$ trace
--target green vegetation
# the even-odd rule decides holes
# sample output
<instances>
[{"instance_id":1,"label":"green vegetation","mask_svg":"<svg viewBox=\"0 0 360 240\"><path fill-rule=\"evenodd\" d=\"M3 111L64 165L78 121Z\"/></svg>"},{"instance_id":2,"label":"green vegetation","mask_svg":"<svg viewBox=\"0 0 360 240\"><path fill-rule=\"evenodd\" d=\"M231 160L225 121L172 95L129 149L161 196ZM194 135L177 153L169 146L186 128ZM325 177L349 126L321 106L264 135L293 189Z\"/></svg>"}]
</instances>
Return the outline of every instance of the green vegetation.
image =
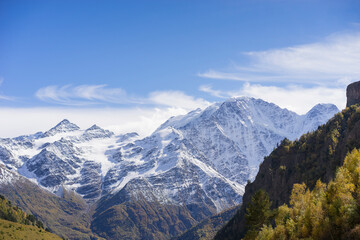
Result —
<instances>
[{"instance_id":1,"label":"green vegetation","mask_svg":"<svg viewBox=\"0 0 360 240\"><path fill-rule=\"evenodd\" d=\"M360 151L356 149L346 156L343 166L338 169L336 173L335 179L327 184L317 181L316 185L311 192L305 184L295 184L293 187L289 206L285 204L276 209L275 223L274 227L268 223L264 223L258 233L252 235L250 239L268 240L287 239L360 239ZM268 200L262 199L263 202L258 203L259 199L253 198L253 203L255 200L261 209L267 208ZM254 223L252 219L246 218L251 225L250 229L258 229L257 221Z\"/></svg>"},{"instance_id":2,"label":"green vegetation","mask_svg":"<svg viewBox=\"0 0 360 240\"><path fill-rule=\"evenodd\" d=\"M26 214L26 213L16 206L13 206L11 202L7 200L4 196L0 195L0 219L8 220L9 221L27 225L31 225L36 226L39 228L44 229L44 226L42 222L38 220L35 216L30 214Z\"/></svg>"},{"instance_id":3,"label":"green vegetation","mask_svg":"<svg viewBox=\"0 0 360 240\"><path fill-rule=\"evenodd\" d=\"M4 197L5 196L0 195L0 239L45 239L62 239L51 232L47 227L46 231L42 222L37 219L38 218L33 215L26 213L18 207L14 205Z\"/></svg>"},{"instance_id":4,"label":"green vegetation","mask_svg":"<svg viewBox=\"0 0 360 240\"><path fill-rule=\"evenodd\" d=\"M263 225L266 225L270 223L270 219L272 218L273 214L271 210L270 211L271 202L269 201L269 197L267 193L263 190L259 190L252 196L252 200L246 210L247 212L245 215L246 221L248 226L248 230L245 239L254 239L254 238L257 234L257 232L261 229Z\"/></svg>"},{"instance_id":5,"label":"green vegetation","mask_svg":"<svg viewBox=\"0 0 360 240\"><path fill-rule=\"evenodd\" d=\"M58 239L60 240L63 239L56 235L36 226L30 225L26 225L9 221L1 219L0 220L0 240L6 240L10 239L19 240L24 240L28 239L35 240L56 240Z\"/></svg>"}]
</instances>

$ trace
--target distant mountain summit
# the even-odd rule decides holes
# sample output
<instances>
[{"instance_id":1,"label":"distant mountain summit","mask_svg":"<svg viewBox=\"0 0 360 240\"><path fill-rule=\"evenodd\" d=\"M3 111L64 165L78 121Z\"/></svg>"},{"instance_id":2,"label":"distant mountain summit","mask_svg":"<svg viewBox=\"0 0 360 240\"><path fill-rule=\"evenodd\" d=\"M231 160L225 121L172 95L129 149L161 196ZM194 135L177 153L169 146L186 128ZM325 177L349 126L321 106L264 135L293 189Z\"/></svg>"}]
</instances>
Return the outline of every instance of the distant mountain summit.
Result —
<instances>
[{"instance_id":1,"label":"distant mountain summit","mask_svg":"<svg viewBox=\"0 0 360 240\"><path fill-rule=\"evenodd\" d=\"M56 134L60 133L64 133L78 130L80 129L77 125L70 122L69 120L65 119L62 121L54 127L50 129L50 130L44 133L42 137L46 137L53 136Z\"/></svg>"},{"instance_id":2,"label":"distant mountain summit","mask_svg":"<svg viewBox=\"0 0 360 240\"><path fill-rule=\"evenodd\" d=\"M310 132L315 130L321 125L327 122L335 113L339 112L338 108L335 105L331 104L318 104L315 106L302 117L303 119L304 120L300 121L300 126L298 126L298 128L304 130L301 132L305 133ZM290 138L291 140L295 140L294 138Z\"/></svg>"},{"instance_id":3,"label":"distant mountain summit","mask_svg":"<svg viewBox=\"0 0 360 240\"><path fill-rule=\"evenodd\" d=\"M141 238L150 233L166 238L177 234L208 216L241 203L245 185L249 179L253 179L263 158L271 152L283 138L296 139L306 132L314 130L338 112L336 106L329 104L318 104L305 115L300 115L259 99L249 98L233 98L221 103L216 103L203 110L197 109L185 115L173 117L164 123L151 135L142 139L135 133L116 136L113 132L101 128L95 125L85 130L65 119L47 132L10 139L0 139L0 159L4 165L14 173L24 176L43 188L62 197L64 193L70 191L87 201L94 211L92 229L99 236L114 238L125 238L129 235L121 235L123 231L133 231L138 232L134 239ZM115 221L115 217L123 218L122 212L115 211L115 205L140 215L140 205L144 208L157 208L161 206L179 210L170 214L184 222L182 228L165 233L159 227L150 226L143 229L143 225L136 224L128 229L116 232L116 228L108 229L105 234L103 223ZM166 225L178 224L163 220ZM137 222L140 218L130 220ZM183 218L179 217L181 211Z\"/></svg>"}]
</instances>

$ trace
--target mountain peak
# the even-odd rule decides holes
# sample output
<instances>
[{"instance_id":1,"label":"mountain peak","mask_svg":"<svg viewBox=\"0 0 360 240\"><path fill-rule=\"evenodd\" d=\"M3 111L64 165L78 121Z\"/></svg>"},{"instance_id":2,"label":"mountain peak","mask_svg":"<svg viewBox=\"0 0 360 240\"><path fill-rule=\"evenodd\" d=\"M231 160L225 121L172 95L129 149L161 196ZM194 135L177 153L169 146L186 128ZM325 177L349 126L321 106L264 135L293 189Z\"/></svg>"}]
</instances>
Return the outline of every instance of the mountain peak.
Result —
<instances>
[{"instance_id":1,"label":"mountain peak","mask_svg":"<svg viewBox=\"0 0 360 240\"><path fill-rule=\"evenodd\" d=\"M226 100L225 102L231 102L246 101L250 101L255 100L255 98L244 96L240 96L236 97L232 97Z\"/></svg>"},{"instance_id":2,"label":"mountain peak","mask_svg":"<svg viewBox=\"0 0 360 240\"><path fill-rule=\"evenodd\" d=\"M114 133L108 130L106 130L100 127L95 124L90 127L91 128L86 129L84 134L81 136L87 140L90 140L96 138L108 138L114 135Z\"/></svg>"},{"instance_id":3,"label":"mountain peak","mask_svg":"<svg viewBox=\"0 0 360 240\"><path fill-rule=\"evenodd\" d=\"M339 112L339 110L336 105L332 104L318 104L316 105L306 113L306 116L312 118L317 116L318 115L324 115L325 113L327 119L329 116L326 115L332 115L331 116L338 112Z\"/></svg>"},{"instance_id":4,"label":"mountain peak","mask_svg":"<svg viewBox=\"0 0 360 240\"><path fill-rule=\"evenodd\" d=\"M58 124L56 125L66 124L70 124L71 123L68 119L64 119Z\"/></svg>"},{"instance_id":5,"label":"mountain peak","mask_svg":"<svg viewBox=\"0 0 360 240\"><path fill-rule=\"evenodd\" d=\"M46 137L53 136L58 133L61 133L75 131L80 129L77 125L70 122L69 120L65 119L52 128L48 131L44 133L43 137Z\"/></svg>"},{"instance_id":6,"label":"mountain peak","mask_svg":"<svg viewBox=\"0 0 360 240\"><path fill-rule=\"evenodd\" d=\"M74 127L78 129L80 128L75 124L71 123L68 119L63 119L62 121L57 124L54 128L63 128L63 127L67 128L71 127L69 128L74 128Z\"/></svg>"},{"instance_id":7,"label":"mountain peak","mask_svg":"<svg viewBox=\"0 0 360 240\"><path fill-rule=\"evenodd\" d=\"M103 130L103 129L95 124L93 125L89 128L85 131L99 130Z\"/></svg>"},{"instance_id":8,"label":"mountain peak","mask_svg":"<svg viewBox=\"0 0 360 240\"><path fill-rule=\"evenodd\" d=\"M224 102L221 106L227 105L231 104L229 105L235 104L240 105L244 108L248 108L253 107L251 108L264 107L275 107L280 109L281 108L277 105L273 103L265 101L265 100L258 98L249 97L245 96L241 96L239 97L234 97L230 98ZM289 110L285 108L284 110L289 111Z\"/></svg>"},{"instance_id":9,"label":"mountain peak","mask_svg":"<svg viewBox=\"0 0 360 240\"><path fill-rule=\"evenodd\" d=\"M337 107L336 106L336 105L328 103L318 103L320 104L316 104L310 111L309 109L309 112L315 110L335 110L339 111Z\"/></svg>"}]
</instances>

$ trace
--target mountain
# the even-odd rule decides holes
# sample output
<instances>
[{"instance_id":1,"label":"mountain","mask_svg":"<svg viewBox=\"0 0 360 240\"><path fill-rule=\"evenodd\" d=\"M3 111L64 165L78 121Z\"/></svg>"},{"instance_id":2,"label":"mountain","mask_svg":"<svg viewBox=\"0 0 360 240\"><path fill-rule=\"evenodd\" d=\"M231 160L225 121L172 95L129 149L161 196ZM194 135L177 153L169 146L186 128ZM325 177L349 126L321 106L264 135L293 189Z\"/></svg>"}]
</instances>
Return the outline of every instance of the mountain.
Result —
<instances>
[{"instance_id":1,"label":"mountain","mask_svg":"<svg viewBox=\"0 0 360 240\"><path fill-rule=\"evenodd\" d=\"M89 218L84 226L93 233L106 238L125 238L130 236L135 239L165 239L177 235L206 218L242 202L244 187L249 179L253 179L264 156L268 155L283 138L296 139L302 134L315 129L339 111L333 104L319 104L304 115L299 116L295 113L259 99L247 98L233 98L225 102L215 104L203 110L198 109L185 115L171 118L163 124L151 135L142 139L135 133L117 135L95 125L85 130L65 119L47 132L9 139L0 139L0 159L9 171L25 177L33 183L61 198L68 193L73 193L76 204L81 202L78 213L85 211ZM107 229L104 224L118 226L122 227ZM150 213L156 221L151 221L145 217ZM125 222L132 224L121 224Z\"/></svg>"},{"instance_id":2,"label":"mountain","mask_svg":"<svg viewBox=\"0 0 360 240\"><path fill-rule=\"evenodd\" d=\"M352 105L341 112L337 114L324 125L320 126L316 131L303 135L296 141L283 140L279 146L267 157L264 160L254 181L246 186L241 208L234 217L217 234L215 239L238 239L246 234L245 211L253 194L261 189L267 192L273 204L273 207L277 207L285 203L289 203L289 198L294 184L299 183L305 183L311 190L315 185L317 180L327 183L334 178L337 168L342 165L346 154L350 152L354 149L360 147L360 107L357 105Z\"/></svg>"}]
</instances>

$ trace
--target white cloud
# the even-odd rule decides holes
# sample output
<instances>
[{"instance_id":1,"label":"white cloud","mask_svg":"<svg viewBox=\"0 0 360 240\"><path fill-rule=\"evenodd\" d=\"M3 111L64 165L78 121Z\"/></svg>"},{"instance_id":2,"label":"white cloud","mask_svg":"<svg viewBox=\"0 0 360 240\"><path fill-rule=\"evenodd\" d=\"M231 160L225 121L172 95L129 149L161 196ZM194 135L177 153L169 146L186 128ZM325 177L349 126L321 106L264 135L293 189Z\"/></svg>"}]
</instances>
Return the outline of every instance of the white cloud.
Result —
<instances>
[{"instance_id":1,"label":"white cloud","mask_svg":"<svg viewBox=\"0 0 360 240\"><path fill-rule=\"evenodd\" d=\"M201 85L199 88L200 91L208 93L213 96L220 98L228 98L233 96L230 96L228 92L220 91L222 90L217 90L213 89L211 85Z\"/></svg>"},{"instance_id":2,"label":"white cloud","mask_svg":"<svg viewBox=\"0 0 360 240\"><path fill-rule=\"evenodd\" d=\"M200 91L206 92L214 96L221 96L225 98L232 97L245 96L264 99L263 100L274 103L283 108L286 108L300 114L303 114L310 110L313 106L319 103L333 103L340 109L345 108L346 100L345 88L341 87L334 87L334 88L323 86L319 86L307 88L297 85L291 85L283 87L269 86L265 86L258 84L245 83L240 89L231 91L225 91L215 90L209 86L204 86L200 87Z\"/></svg>"},{"instance_id":3,"label":"white cloud","mask_svg":"<svg viewBox=\"0 0 360 240\"><path fill-rule=\"evenodd\" d=\"M150 93L148 97L140 98L130 98L123 89L115 88L110 88L105 85L85 85L75 86L67 85L62 87L56 86L50 86L39 89L35 95L41 100L66 106L68 107L26 108L0 108L0 126L1 137L13 137L15 136L34 133L38 131L45 131L56 125L57 123L66 118L83 128L87 128L94 124L97 124L118 134L121 134L135 131L141 135L145 136L150 134L171 116L182 115L194 109L207 107L210 103L200 98L195 98L180 91L159 91ZM93 104L100 104L103 103L114 103L111 108L101 107L94 108ZM127 106L117 106L123 103L127 103Z\"/></svg>"},{"instance_id":4,"label":"white cloud","mask_svg":"<svg viewBox=\"0 0 360 240\"><path fill-rule=\"evenodd\" d=\"M125 91L119 88L109 88L105 85L80 85L78 86L66 85L61 87L57 86L49 86L39 89L35 94L37 98L43 101L65 105L81 106L82 105L96 104L104 102L123 104L123 103L127 103L131 100L127 96Z\"/></svg>"},{"instance_id":5,"label":"white cloud","mask_svg":"<svg viewBox=\"0 0 360 240\"><path fill-rule=\"evenodd\" d=\"M193 110L197 108L204 108L210 105L211 104L207 101L203 99L199 98L195 98L191 96L187 95L180 91L157 91L159 92L154 92L150 93L149 100L151 102L155 104L163 105L173 107L181 108L189 110Z\"/></svg>"},{"instance_id":6,"label":"white cloud","mask_svg":"<svg viewBox=\"0 0 360 240\"><path fill-rule=\"evenodd\" d=\"M121 134L131 132L136 132L143 136L149 135L165 121L172 116L186 114L188 111L181 108L130 108L126 109L114 108L74 108L70 107L68 108L0 108L0 127L1 137L13 137L21 135L30 134L40 131L46 131L58 123L65 118L78 125L84 129L96 124L106 129L112 130L117 134Z\"/></svg>"},{"instance_id":7,"label":"white cloud","mask_svg":"<svg viewBox=\"0 0 360 240\"><path fill-rule=\"evenodd\" d=\"M239 65L232 67L227 71L218 71L211 69L203 73L197 74L201 77L216 79L224 79L251 82L277 82L298 83L325 84L334 86L347 84L352 81L360 79L360 32L339 34L331 36L320 42L284 48L268 50L269 51L249 52L245 53L245 56L249 57L250 62L247 66Z\"/></svg>"},{"instance_id":8,"label":"white cloud","mask_svg":"<svg viewBox=\"0 0 360 240\"><path fill-rule=\"evenodd\" d=\"M13 98L8 96L2 95L0 95L0 100L12 101L15 99Z\"/></svg>"},{"instance_id":9,"label":"white cloud","mask_svg":"<svg viewBox=\"0 0 360 240\"><path fill-rule=\"evenodd\" d=\"M8 96L1 94L0 95L0 100L11 101L15 100L15 98L13 97ZM1 86L4 80L4 79L0 77L0 86Z\"/></svg>"},{"instance_id":10,"label":"white cloud","mask_svg":"<svg viewBox=\"0 0 360 240\"><path fill-rule=\"evenodd\" d=\"M192 110L196 108L203 108L209 105L209 102L200 98L195 98L180 91L161 91L151 92L148 97L131 97L123 90L119 88L110 88L105 85L82 85L76 86L66 85L61 87L57 86L49 86L39 89L35 94L37 98L43 101L64 105L73 106L81 106L105 103L120 104L132 104L164 106L187 109L188 110Z\"/></svg>"},{"instance_id":11,"label":"white cloud","mask_svg":"<svg viewBox=\"0 0 360 240\"><path fill-rule=\"evenodd\" d=\"M207 71L203 73L199 73L198 76L200 77L214 79L234 80L243 81L248 81L250 77L240 76L239 73L233 72L234 73L216 71L211 69ZM252 78L253 80L253 77Z\"/></svg>"}]
</instances>

